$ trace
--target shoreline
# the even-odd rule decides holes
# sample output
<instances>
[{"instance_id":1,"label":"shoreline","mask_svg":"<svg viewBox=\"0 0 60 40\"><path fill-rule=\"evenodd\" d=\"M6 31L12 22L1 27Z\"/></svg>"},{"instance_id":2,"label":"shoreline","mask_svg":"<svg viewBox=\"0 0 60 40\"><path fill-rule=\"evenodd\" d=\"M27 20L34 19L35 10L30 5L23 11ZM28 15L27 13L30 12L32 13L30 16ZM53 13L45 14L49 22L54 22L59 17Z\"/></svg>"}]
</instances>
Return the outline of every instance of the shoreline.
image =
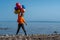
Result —
<instances>
[{"instance_id":1,"label":"shoreline","mask_svg":"<svg viewBox=\"0 0 60 40\"><path fill-rule=\"evenodd\" d=\"M50 35L42 34L35 34L24 36L26 35L19 35L21 34L17 35L11 35L5 34L7 35L0 35L0 40L27 40L25 39L30 40L60 40L60 34L48 34Z\"/></svg>"}]
</instances>

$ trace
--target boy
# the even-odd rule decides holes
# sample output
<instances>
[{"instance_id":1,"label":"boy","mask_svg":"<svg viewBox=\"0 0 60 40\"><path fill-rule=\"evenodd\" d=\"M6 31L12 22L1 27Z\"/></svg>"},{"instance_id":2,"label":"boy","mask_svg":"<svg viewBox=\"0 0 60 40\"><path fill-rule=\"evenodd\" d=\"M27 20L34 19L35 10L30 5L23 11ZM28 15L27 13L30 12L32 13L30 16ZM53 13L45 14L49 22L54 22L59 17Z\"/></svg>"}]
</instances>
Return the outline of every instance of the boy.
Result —
<instances>
[{"instance_id":1,"label":"boy","mask_svg":"<svg viewBox=\"0 0 60 40\"><path fill-rule=\"evenodd\" d=\"M23 17L23 16L22 12L20 16L20 14L18 14L18 21L17 19L18 25L18 29L16 33L16 35L17 35L21 27L22 27L23 31L24 31L25 35L27 35L26 32L25 28L24 27L24 23L27 25Z\"/></svg>"}]
</instances>

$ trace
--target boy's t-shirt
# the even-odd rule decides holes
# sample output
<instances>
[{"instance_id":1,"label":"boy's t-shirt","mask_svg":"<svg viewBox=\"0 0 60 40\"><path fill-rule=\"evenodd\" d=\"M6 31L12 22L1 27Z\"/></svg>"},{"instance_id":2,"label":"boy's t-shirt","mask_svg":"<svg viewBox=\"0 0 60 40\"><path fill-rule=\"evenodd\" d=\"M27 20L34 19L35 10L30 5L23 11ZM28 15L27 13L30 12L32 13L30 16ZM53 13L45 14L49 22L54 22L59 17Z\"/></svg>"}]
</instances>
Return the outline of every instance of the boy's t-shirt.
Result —
<instances>
[{"instance_id":1,"label":"boy's t-shirt","mask_svg":"<svg viewBox=\"0 0 60 40\"><path fill-rule=\"evenodd\" d=\"M25 21L22 15L21 17L19 13L18 15L18 20L17 20L19 24L23 24Z\"/></svg>"}]
</instances>

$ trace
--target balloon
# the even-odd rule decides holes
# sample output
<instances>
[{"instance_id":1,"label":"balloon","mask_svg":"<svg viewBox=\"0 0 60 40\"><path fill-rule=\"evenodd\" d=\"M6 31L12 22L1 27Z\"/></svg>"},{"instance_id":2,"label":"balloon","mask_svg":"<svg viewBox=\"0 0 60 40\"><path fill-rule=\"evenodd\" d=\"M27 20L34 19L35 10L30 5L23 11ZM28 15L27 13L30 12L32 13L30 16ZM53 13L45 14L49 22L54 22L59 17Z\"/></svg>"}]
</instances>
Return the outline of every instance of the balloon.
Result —
<instances>
[{"instance_id":1,"label":"balloon","mask_svg":"<svg viewBox=\"0 0 60 40\"><path fill-rule=\"evenodd\" d=\"M20 3L16 3L16 6L20 6Z\"/></svg>"},{"instance_id":2,"label":"balloon","mask_svg":"<svg viewBox=\"0 0 60 40\"><path fill-rule=\"evenodd\" d=\"M20 10L22 8L18 7L15 7L15 10Z\"/></svg>"},{"instance_id":3,"label":"balloon","mask_svg":"<svg viewBox=\"0 0 60 40\"><path fill-rule=\"evenodd\" d=\"M21 10L21 7L16 7L20 10Z\"/></svg>"},{"instance_id":4,"label":"balloon","mask_svg":"<svg viewBox=\"0 0 60 40\"><path fill-rule=\"evenodd\" d=\"M18 7L18 9L22 9L20 8L22 7L20 3L16 3L16 7Z\"/></svg>"},{"instance_id":5,"label":"balloon","mask_svg":"<svg viewBox=\"0 0 60 40\"><path fill-rule=\"evenodd\" d=\"M16 8L15 6L15 10L18 10L17 6Z\"/></svg>"},{"instance_id":6,"label":"balloon","mask_svg":"<svg viewBox=\"0 0 60 40\"><path fill-rule=\"evenodd\" d=\"M25 6L23 4L22 7L23 8L25 9Z\"/></svg>"},{"instance_id":7,"label":"balloon","mask_svg":"<svg viewBox=\"0 0 60 40\"><path fill-rule=\"evenodd\" d=\"M17 10L17 13L20 13L20 10Z\"/></svg>"},{"instance_id":8,"label":"balloon","mask_svg":"<svg viewBox=\"0 0 60 40\"><path fill-rule=\"evenodd\" d=\"M17 14L17 11L15 9L14 13Z\"/></svg>"},{"instance_id":9,"label":"balloon","mask_svg":"<svg viewBox=\"0 0 60 40\"><path fill-rule=\"evenodd\" d=\"M20 4L21 3L16 3L16 7L13 9L15 9L14 13L17 14L21 13L22 15L25 11L25 6Z\"/></svg>"},{"instance_id":10,"label":"balloon","mask_svg":"<svg viewBox=\"0 0 60 40\"><path fill-rule=\"evenodd\" d=\"M23 9L25 13L25 11L27 10Z\"/></svg>"},{"instance_id":11,"label":"balloon","mask_svg":"<svg viewBox=\"0 0 60 40\"><path fill-rule=\"evenodd\" d=\"M22 7L21 9L21 13L24 13L25 11Z\"/></svg>"},{"instance_id":12,"label":"balloon","mask_svg":"<svg viewBox=\"0 0 60 40\"><path fill-rule=\"evenodd\" d=\"M19 14L20 12L20 10L15 10L14 12L15 14Z\"/></svg>"}]
</instances>

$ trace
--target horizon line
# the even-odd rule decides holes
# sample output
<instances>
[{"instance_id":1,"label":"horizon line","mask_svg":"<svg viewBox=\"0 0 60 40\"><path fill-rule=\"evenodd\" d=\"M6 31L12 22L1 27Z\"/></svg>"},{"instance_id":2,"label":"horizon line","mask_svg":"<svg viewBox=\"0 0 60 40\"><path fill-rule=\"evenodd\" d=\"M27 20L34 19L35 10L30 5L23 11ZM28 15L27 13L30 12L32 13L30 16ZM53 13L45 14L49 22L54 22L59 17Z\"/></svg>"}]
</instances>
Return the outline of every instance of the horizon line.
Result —
<instances>
[{"instance_id":1,"label":"horizon line","mask_svg":"<svg viewBox=\"0 0 60 40\"><path fill-rule=\"evenodd\" d=\"M36 21L34 20L35 21L31 20L33 21L29 20L31 22L39 22L39 19ZM60 21L50 21L50 22L55 22L60 22ZM14 20L4 20L7 21L16 21ZM41 21L40 22L49 22L48 21ZM1 19L0 21L1 23Z\"/></svg>"}]
</instances>

